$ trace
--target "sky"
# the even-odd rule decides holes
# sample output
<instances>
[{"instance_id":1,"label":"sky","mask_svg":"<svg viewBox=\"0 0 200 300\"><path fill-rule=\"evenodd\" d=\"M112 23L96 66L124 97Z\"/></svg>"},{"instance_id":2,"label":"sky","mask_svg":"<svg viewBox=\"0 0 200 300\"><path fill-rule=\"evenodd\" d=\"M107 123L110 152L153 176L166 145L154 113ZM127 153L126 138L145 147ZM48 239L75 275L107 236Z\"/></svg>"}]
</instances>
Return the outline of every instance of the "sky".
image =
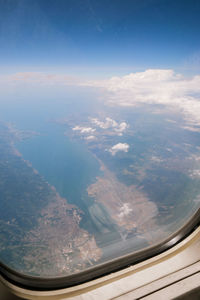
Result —
<instances>
[{"instance_id":1,"label":"sky","mask_svg":"<svg viewBox=\"0 0 200 300\"><path fill-rule=\"evenodd\" d=\"M55 0L0 0L0 74L24 72L45 72L74 75L102 77L117 75L123 75L133 72L144 71L148 69L171 69L186 74L198 74L200 67L200 0Z\"/></svg>"}]
</instances>

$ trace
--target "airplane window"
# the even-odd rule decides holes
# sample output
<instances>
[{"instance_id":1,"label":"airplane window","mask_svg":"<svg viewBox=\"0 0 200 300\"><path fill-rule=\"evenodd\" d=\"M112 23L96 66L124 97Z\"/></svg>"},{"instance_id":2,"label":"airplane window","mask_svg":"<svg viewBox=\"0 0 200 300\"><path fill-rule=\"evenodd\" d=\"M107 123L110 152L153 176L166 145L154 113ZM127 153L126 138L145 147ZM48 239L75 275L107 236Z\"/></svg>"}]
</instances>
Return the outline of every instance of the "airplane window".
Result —
<instances>
[{"instance_id":1,"label":"airplane window","mask_svg":"<svg viewBox=\"0 0 200 300\"><path fill-rule=\"evenodd\" d=\"M104 274L106 264L108 272L134 262L135 253L143 259L154 252L149 252L169 240L196 216L200 205L200 41L199 37L200 19L200 2L195 0L31 0L0 0L0 213L0 268L3 275L20 284L44 287L57 287L66 284L66 277L69 285Z\"/></svg>"}]
</instances>

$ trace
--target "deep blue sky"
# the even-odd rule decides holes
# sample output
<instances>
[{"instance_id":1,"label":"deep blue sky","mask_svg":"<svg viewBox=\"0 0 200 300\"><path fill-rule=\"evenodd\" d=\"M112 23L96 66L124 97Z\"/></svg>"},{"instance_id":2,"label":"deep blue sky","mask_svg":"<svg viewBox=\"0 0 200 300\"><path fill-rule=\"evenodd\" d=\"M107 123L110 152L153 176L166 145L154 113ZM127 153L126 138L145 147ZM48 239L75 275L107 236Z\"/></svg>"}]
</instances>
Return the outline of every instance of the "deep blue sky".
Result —
<instances>
[{"instance_id":1,"label":"deep blue sky","mask_svg":"<svg viewBox=\"0 0 200 300\"><path fill-rule=\"evenodd\" d=\"M3 70L22 70L35 69L40 71L45 68L60 69L75 68L78 73L79 68L107 69L131 71L149 68L192 68L196 70L200 67L200 0L195 0L0 0L0 65Z\"/></svg>"}]
</instances>

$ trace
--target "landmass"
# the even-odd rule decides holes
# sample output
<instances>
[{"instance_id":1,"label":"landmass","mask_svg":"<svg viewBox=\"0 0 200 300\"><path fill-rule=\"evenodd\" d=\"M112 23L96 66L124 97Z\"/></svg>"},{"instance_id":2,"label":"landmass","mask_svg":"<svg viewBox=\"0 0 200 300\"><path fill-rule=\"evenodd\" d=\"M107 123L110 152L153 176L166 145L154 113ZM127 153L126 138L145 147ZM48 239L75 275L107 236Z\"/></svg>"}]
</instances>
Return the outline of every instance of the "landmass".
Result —
<instances>
[{"instance_id":1,"label":"landmass","mask_svg":"<svg viewBox=\"0 0 200 300\"><path fill-rule=\"evenodd\" d=\"M149 199L147 195L141 190L137 189L135 185L127 186L120 182L112 172L108 170L102 162L101 164L101 168L103 172L103 177L98 177L96 182L88 187L88 194L95 199L95 202L103 204L111 218L118 227L122 239L126 239L130 236L138 235L146 239L149 243L153 243L154 237L158 238L158 234L163 237L163 232L155 222L154 217L158 215L158 210L156 204ZM154 231L149 230L150 228L154 228Z\"/></svg>"},{"instance_id":2,"label":"landmass","mask_svg":"<svg viewBox=\"0 0 200 300\"><path fill-rule=\"evenodd\" d=\"M81 210L75 206L68 203L66 199L60 197L55 188L48 183L37 171L33 169L30 163L26 161L16 149L14 144L23 136L30 136L30 133L24 133L20 134L18 130L11 128L10 124L0 123L0 209L1 213L0 224L0 258L3 263L20 272L36 276L50 277L61 276L78 272L96 263L101 257L102 253L93 236L79 226L83 214Z\"/></svg>"},{"instance_id":3,"label":"landmass","mask_svg":"<svg viewBox=\"0 0 200 300\"><path fill-rule=\"evenodd\" d=\"M101 113L94 116L86 115L79 117L74 116L55 121L64 128L67 137L85 144L99 162L103 175L96 177L96 182L87 187L88 195L94 199L94 209L90 208L90 212L94 222L103 223L102 208L99 212L99 207L103 207L111 223L116 225L116 229L120 234L122 240L138 236L143 237L150 244L163 239L180 228L189 217L195 212L200 193L200 133L189 124L179 114L156 108L139 109L135 108L131 111L124 111L120 115L115 112L107 116Z\"/></svg>"}]
</instances>

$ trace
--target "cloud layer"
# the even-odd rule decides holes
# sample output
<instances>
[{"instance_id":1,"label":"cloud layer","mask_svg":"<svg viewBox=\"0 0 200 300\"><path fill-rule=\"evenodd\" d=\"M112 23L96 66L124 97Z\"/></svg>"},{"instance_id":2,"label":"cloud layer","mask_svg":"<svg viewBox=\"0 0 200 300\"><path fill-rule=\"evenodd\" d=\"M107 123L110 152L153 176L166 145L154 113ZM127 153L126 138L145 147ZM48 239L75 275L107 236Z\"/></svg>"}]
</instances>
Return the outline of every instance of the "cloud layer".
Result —
<instances>
[{"instance_id":1,"label":"cloud layer","mask_svg":"<svg viewBox=\"0 0 200 300\"><path fill-rule=\"evenodd\" d=\"M129 107L142 104L159 104L167 106L171 108L179 109L184 115L187 120L196 124L200 125L200 75L193 76L192 78L186 78L180 74L176 74L173 70L159 69L149 69L143 72L132 73L121 77L117 76L104 80L85 80L66 75L67 74L51 74L39 72L24 72L7 75L0 75L0 84L4 86L8 83L21 84L25 83L28 84L46 85L48 86L55 85L91 87L99 88L103 94L103 98L108 105ZM113 127L116 131L121 132L124 130L125 124L120 125L117 130L117 125L114 120L107 118L104 122L96 120L96 125L103 128Z\"/></svg>"},{"instance_id":2,"label":"cloud layer","mask_svg":"<svg viewBox=\"0 0 200 300\"><path fill-rule=\"evenodd\" d=\"M39 72L19 72L17 73L6 75L0 75L0 83L3 84L7 83L22 84L26 83L24 84L49 85L80 85L83 83L82 82L79 78L64 74L58 74Z\"/></svg>"},{"instance_id":3,"label":"cloud layer","mask_svg":"<svg viewBox=\"0 0 200 300\"><path fill-rule=\"evenodd\" d=\"M107 80L95 80L84 83L89 86L103 88L107 93L107 102L109 105L120 106L133 106L141 104L160 104L172 107L181 110L188 119L200 125L200 75L188 79L179 74L176 74L173 70L151 69L143 72L133 73L120 77L113 77Z\"/></svg>"}]
</instances>

